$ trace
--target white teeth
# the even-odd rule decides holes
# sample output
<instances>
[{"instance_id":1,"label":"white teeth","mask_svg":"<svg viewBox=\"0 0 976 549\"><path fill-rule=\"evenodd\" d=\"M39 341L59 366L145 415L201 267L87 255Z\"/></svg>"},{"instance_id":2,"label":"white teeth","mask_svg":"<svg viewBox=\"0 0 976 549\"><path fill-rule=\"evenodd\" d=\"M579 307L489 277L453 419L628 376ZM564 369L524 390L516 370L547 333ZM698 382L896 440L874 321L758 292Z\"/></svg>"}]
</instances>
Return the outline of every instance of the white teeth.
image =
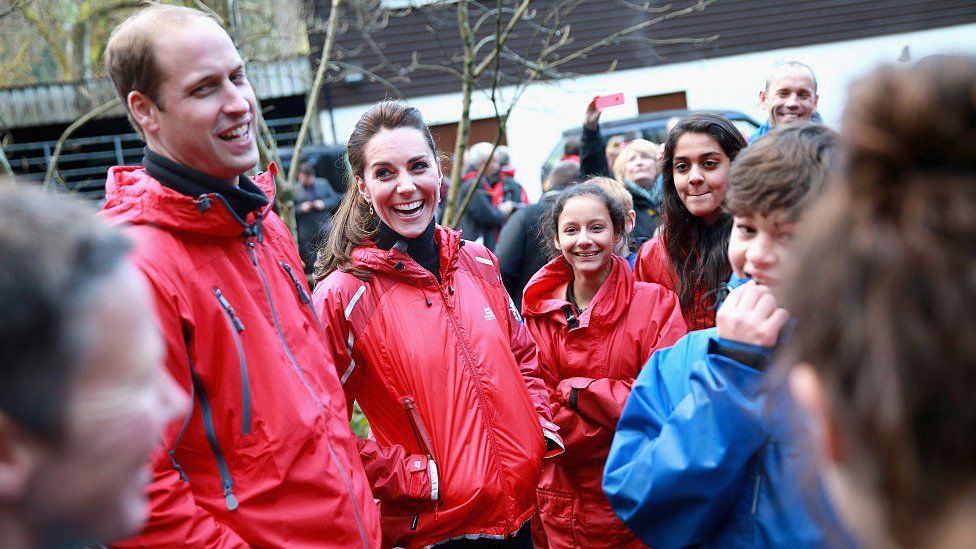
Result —
<instances>
[{"instance_id":1,"label":"white teeth","mask_svg":"<svg viewBox=\"0 0 976 549\"><path fill-rule=\"evenodd\" d=\"M597 255L598 252L578 252L577 255L581 257L591 257Z\"/></svg>"},{"instance_id":2,"label":"white teeth","mask_svg":"<svg viewBox=\"0 0 976 549\"><path fill-rule=\"evenodd\" d=\"M233 140L238 139L246 135L248 131L248 126L249 125L245 124L232 130L220 134L220 138L228 140Z\"/></svg>"},{"instance_id":3,"label":"white teeth","mask_svg":"<svg viewBox=\"0 0 976 549\"><path fill-rule=\"evenodd\" d=\"M392 207L396 210L404 212L415 209L421 206L423 201L418 200L407 204L405 204Z\"/></svg>"}]
</instances>

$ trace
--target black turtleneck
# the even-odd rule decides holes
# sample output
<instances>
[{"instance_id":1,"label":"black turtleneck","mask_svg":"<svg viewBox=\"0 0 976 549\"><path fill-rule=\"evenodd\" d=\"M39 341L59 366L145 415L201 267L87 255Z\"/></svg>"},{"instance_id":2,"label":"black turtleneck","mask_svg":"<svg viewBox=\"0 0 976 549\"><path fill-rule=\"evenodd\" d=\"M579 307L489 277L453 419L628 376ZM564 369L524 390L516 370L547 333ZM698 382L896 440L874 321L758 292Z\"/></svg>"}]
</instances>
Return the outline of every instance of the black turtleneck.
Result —
<instances>
[{"instance_id":1,"label":"black turtleneck","mask_svg":"<svg viewBox=\"0 0 976 549\"><path fill-rule=\"evenodd\" d=\"M440 283L441 278L439 271L440 255L434 238L435 230L435 224L433 219L422 234L412 239L404 237L396 232L382 221L380 221L376 238L377 247L384 250L388 250L396 245L398 241L402 241L401 250L405 252L420 265L434 275Z\"/></svg>"},{"instance_id":2,"label":"black turtleneck","mask_svg":"<svg viewBox=\"0 0 976 549\"><path fill-rule=\"evenodd\" d=\"M217 193L223 197L232 211L242 220L251 212L266 206L269 202L267 196L246 175L240 174L237 187L232 186L223 181L173 161L160 155L145 147L143 163L147 173L167 187L187 196L196 197L204 194Z\"/></svg>"}]
</instances>

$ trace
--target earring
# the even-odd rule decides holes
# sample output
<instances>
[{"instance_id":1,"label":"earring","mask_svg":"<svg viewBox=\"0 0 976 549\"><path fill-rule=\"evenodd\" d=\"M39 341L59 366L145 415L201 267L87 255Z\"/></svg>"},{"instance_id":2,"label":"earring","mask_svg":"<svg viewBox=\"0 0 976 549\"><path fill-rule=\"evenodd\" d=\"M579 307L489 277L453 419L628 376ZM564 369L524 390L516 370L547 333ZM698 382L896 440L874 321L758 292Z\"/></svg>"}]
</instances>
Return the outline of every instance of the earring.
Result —
<instances>
[{"instance_id":1,"label":"earring","mask_svg":"<svg viewBox=\"0 0 976 549\"><path fill-rule=\"evenodd\" d=\"M363 197L364 202L368 205L370 214L371 216L376 214L375 213L371 201L367 198L365 194L360 195Z\"/></svg>"}]
</instances>

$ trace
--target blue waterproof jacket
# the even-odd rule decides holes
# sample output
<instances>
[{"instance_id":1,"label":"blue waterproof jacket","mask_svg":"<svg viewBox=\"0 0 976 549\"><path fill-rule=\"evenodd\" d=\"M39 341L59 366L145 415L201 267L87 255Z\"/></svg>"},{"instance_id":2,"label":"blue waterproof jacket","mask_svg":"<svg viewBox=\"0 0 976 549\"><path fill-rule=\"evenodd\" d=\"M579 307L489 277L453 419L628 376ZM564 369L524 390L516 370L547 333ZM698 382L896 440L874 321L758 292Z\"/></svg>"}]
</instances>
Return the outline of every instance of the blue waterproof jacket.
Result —
<instances>
[{"instance_id":1,"label":"blue waterproof jacket","mask_svg":"<svg viewBox=\"0 0 976 549\"><path fill-rule=\"evenodd\" d=\"M839 525L813 467L815 453L806 425L783 387L768 389L762 368L772 350L720 339L715 328L689 333L670 348L656 351L638 376L620 420L605 467L603 488L614 510L645 544L658 549L693 546L714 547L850 547L855 545Z\"/></svg>"}]
</instances>

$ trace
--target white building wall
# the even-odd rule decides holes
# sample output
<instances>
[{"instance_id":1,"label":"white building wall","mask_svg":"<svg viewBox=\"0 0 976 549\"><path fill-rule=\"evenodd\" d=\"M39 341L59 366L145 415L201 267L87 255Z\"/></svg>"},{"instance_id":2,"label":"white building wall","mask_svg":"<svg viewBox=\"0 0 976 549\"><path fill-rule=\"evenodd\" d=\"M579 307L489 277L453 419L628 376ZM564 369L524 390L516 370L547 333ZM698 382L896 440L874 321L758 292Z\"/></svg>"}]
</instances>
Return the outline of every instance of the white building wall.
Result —
<instances>
[{"instance_id":1,"label":"white building wall","mask_svg":"<svg viewBox=\"0 0 976 549\"><path fill-rule=\"evenodd\" d=\"M637 116L637 97L685 91L689 109L726 109L742 111L761 122L766 118L758 104L758 94L771 67L778 61L798 60L809 64L817 74L819 85L819 110L827 125L838 127L850 84L877 64L898 61L906 51L911 61L936 53L976 53L976 24L841 42L784 49L582 77L533 85L521 97L508 122L507 138L518 177L534 200L540 193L539 169L564 130L581 125L587 103L594 95L625 92L626 104L605 110L603 121ZM409 102L421 110L427 122L432 125L457 121L460 110L460 93L409 98ZM366 106L360 106L334 109L338 138L346 139ZM476 93L471 110L473 119L493 117L494 113L490 100L483 94ZM327 128L328 121L325 117L321 123Z\"/></svg>"}]
</instances>

